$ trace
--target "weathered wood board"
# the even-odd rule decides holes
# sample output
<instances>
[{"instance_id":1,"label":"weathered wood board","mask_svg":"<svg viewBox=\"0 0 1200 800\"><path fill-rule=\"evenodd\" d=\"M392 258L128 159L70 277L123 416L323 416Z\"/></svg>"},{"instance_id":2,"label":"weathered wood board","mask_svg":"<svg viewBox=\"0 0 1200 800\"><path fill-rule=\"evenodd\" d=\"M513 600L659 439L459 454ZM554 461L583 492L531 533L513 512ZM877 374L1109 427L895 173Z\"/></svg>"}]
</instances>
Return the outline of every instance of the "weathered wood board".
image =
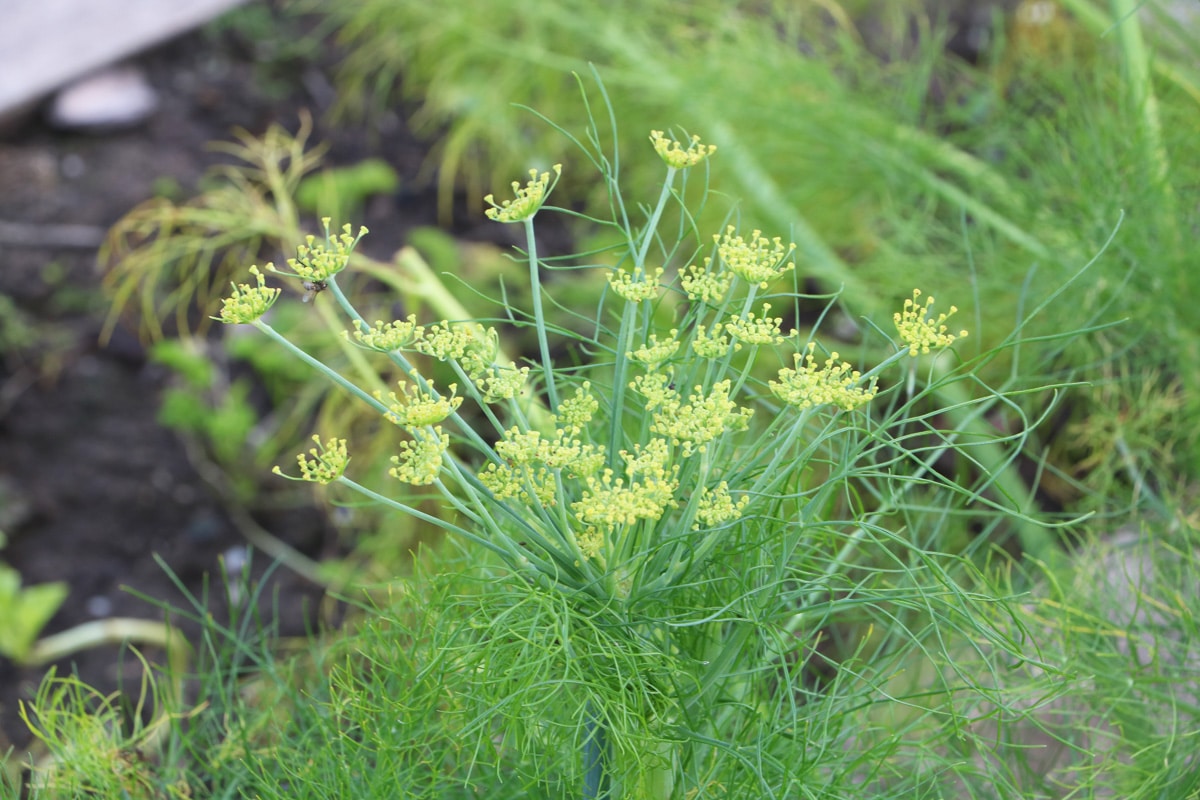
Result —
<instances>
[{"instance_id":1,"label":"weathered wood board","mask_svg":"<svg viewBox=\"0 0 1200 800\"><path fill-rule=\"evenodd\" d=\"M201 25L246 0L0 0L0 115L34 101L70 81Z\"/></svg>"}]
</instances>

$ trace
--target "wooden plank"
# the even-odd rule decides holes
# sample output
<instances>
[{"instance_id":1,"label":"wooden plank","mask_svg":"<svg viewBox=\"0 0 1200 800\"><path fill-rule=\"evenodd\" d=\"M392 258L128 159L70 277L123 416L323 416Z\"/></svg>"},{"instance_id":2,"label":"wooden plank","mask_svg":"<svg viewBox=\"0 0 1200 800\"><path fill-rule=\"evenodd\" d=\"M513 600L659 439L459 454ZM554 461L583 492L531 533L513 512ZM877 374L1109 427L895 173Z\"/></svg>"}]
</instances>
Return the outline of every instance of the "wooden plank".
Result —
<instances>
[{"instance_id":1,"label":"wooden plank","mask_svg":"<svg viewBox=\"0 0 1200 800\"><path fill-rule=\"evenodd\" d=\"M0 113L25 105L64 85L93 71L199 26L246 0L0 0Z\"/></svg>"}]
</instances>

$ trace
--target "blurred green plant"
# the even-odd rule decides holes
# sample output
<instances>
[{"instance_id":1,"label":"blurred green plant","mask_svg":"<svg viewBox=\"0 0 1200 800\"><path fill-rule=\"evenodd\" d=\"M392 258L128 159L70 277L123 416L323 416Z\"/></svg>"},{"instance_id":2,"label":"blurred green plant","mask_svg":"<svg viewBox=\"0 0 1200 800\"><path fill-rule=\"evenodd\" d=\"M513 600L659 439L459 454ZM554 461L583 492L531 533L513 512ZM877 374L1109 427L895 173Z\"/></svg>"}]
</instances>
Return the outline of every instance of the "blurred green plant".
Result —
<instances>
[{"instance_id":1,"label":"blurred green plant","mask_svg":"<svg viewBox=\"0 0 1200 800\"><path fill-rule=\"evenodd\" d=\"M322 217L328 216L337 219L361 218L364 204L371 196L394 193L399 187L399 177L391 165L381 159L371 158L350 166L324 169L303 179L297 189L296 201L301 210Z\"/></svg>"},{"instance_id":2,"label":"blurred green plant","mask_svg":"<svg viewBox=\"0 0 1200 800\"><path fill-rule=\"evenodd\" d=\"M0 561L0 656L22 663L28 658L41 631L62 605L68 594L67 585L61 582L46 583L22 588L21 576L17 570ZM6 540L4 532L0 530L0 550L4 547Z\"/></svg>"}]
</instances>

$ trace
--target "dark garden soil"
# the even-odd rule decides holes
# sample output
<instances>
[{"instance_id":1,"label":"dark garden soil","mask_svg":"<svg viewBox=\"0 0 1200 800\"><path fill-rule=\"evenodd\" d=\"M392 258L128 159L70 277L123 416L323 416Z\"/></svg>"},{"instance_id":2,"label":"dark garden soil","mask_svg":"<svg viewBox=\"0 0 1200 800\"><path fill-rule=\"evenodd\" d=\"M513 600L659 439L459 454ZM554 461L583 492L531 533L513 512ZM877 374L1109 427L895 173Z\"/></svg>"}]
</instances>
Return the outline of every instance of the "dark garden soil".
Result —
<instances>
[{"instance_id":1,"label":"dark garden soil","mask_svg":"<svg viewBox=\"0 0 1200 800\"><path fill-rule=\"evenodd\" d=\"M272 75L254 44L235 32L207 30L178 39L136 59L160 94L160 107L150 120L133 130L85 133L55 131L36 113L0 134L0 293L16 303L10 313L36 335L32 341L0 348L0 524L9 541L0 558L17 568L26 584L63 580L71 592L45 632L57 632L88 621L116 617L162 618L163 611L130 591L186 607L186 601L154 556L160 557L190 592L200 594L207 580L219 587L220 563L247 545L219 496L199 476L178 436L155 422L166 375L148 360L132 326L120 328L105 345L98 338L108 307L100 292L94 238L170 179L189 197L205 169L218 159L204 144L227 139L235 126L259 135L273 122L295 131L302 107L321 121L333 94L320 65L276 63ZM408 225L433 223L434 199L412 189L426 153L398 125L384 136L318 123L313 140L331 142L329 163L352 163L374 154L394 163L408 192L368 209L368 226L392 235L375 238L374 247L385 255ZM283 568L270 575L261 609L283 636L301 635L315 623L321 590ZM320 512L300 509L260 516L258 523L308 556L319 559L338 554L339 543ZM46 668L21 668L0 657L0 752L29 745L29 736L17 714L18 700L31 698ZM80 652L56 666L107 692L136 677L137 662L113 646ZM218 589L209 608L218 620L228 613ZM255 556L253 574L262 575L270 559ZM181 629L194 638L197 629L184 621Z\"/></svg>"}]
</instances>

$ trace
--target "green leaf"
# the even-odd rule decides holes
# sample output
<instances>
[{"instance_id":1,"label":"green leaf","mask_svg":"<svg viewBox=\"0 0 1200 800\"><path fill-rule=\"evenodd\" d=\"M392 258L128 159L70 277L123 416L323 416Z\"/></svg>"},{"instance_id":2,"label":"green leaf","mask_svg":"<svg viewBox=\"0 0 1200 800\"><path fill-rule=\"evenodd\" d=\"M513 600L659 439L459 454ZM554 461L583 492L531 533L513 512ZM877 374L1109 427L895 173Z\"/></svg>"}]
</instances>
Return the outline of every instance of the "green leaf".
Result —
<instances>
[{"instance_id":1,"label":"green leaf","mask_svg":"<svg viewBox=\"0 0 1200 800\"><path fill-rule=\"evenodd\" d=\"M12 568L0 563L0 654L18 662L25 658L45 625L61 606L68 594L68 588L64 582L45 583L22 589L19 572Z\"/></svg>"}]
</instances>

